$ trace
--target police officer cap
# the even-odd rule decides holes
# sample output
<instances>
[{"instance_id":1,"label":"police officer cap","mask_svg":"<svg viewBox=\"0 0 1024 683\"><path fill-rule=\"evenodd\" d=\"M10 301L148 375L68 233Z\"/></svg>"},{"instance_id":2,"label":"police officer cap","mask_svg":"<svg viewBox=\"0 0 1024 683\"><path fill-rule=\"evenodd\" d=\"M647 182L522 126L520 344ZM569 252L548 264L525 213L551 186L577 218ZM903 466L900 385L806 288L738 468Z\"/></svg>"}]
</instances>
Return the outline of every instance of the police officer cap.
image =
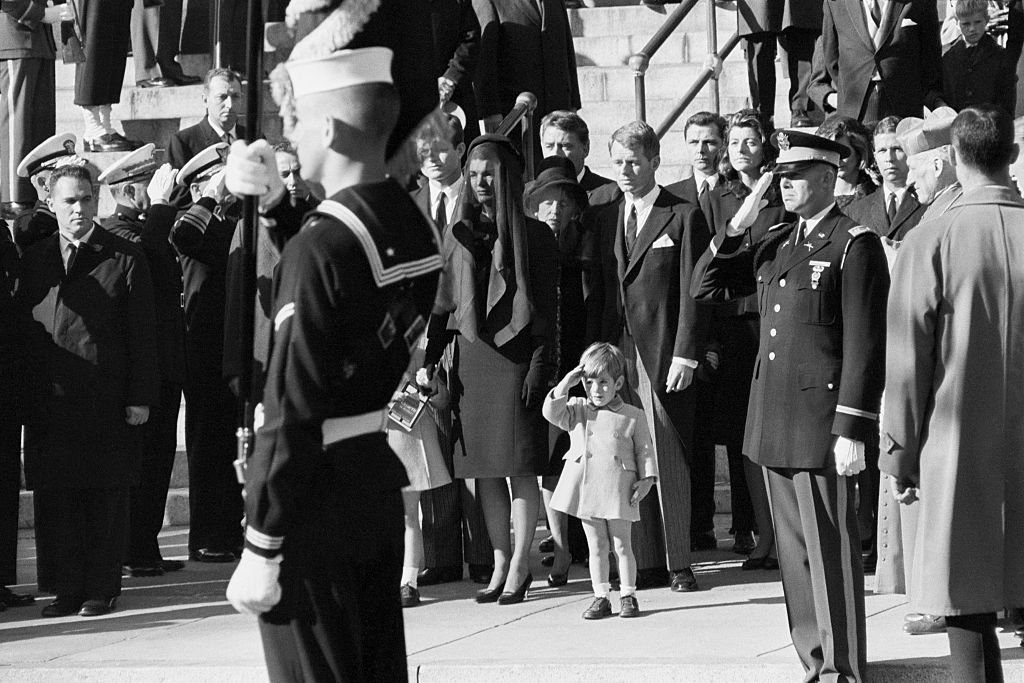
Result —
<instances>
[{"instance_id":1,"label":"police officer cap","mask_svg":"<svg viewBox=\"0 0 1024 683\"><path fill-rule=\"evenodd\" d=\"M847 146L812 132L796 129L784 129L775 132L771 138L771 142L779 151L778 159L773 171L779 173L798 171L817 163L825 163L837 168L842 158L847 156L852 152Z\"/></svg>"},{"instance_id":2,"label":"police officer cap","mask_svg":"<svg viewBox=\"0 0 1024 683\"><path fill-rule=\"evenodd\" d=\"M178 172L176 176L176 184L188 186L200 179L217 171L226 164L229 146L223 142L218 142L202 150L188 161Z\"/></svg>"},{"instance_id":3,"label":"police officer cap","mask_svg":"<svg viewBox=\"0 0 1024 683\"><path fill-rule=\"evenodd\" d=\"M905 153L909 156L951 144L951 126L958 113L954 109L947 107L938 107L923 118L913 117L906 117L899 122L896 129L896 135L900 142Z\"/></svg>"},{"instance_id":4,"label":"police officer cap","mask_svg":"<svg viewBox=\"0 0 1024 683\"><path fill-rule=\"evenodd\" d=\"M75 150L77 139L75 135L67 133L52 136L30 151L19 164L16 170L18 176L28 178L43 170L55 168L63 158L75 156Z\"/></svg>"},{"instance_id":5,"label":"police officer cap","mask_svg":"<svg viewBox=\"0 0 1024 683\"><path fill-rule=\"evenodd\" d=\"M155 156L155 147L154 143L149 143L125 155L106 168L98 177L98 181L112 186L116 184L134 182L150 177L158 166Z\"/></svg>"}]
</instances>

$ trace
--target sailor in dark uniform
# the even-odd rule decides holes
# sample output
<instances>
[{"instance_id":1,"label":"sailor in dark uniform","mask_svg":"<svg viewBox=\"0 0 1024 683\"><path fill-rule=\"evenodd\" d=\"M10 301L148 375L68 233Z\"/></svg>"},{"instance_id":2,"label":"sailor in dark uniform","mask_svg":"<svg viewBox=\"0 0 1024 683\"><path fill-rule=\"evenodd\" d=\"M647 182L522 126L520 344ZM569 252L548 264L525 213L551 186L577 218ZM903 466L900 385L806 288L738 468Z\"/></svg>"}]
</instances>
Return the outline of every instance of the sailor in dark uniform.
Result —
<instances>
[{"instance_id":1,"label":"sailor in dark uniform","mask_svg":"<svg viewBox=\"0 0 1024 683\"><path fill-rule=\"evenodd\" d=\"M799 215L799 220L774 226L757 244L751 244L747 230L759 211L773 174L766 172L726 229L717 235L695 269L692 292L698 300L720 301L757 293L761 318L761 341L751 389L743 453L766 468L791 636L806 673L805 680L862 681L866 675L864 588L854 494L857 473L864 469L864 442L876 431L884 374L886 296L890 280L880 240L868 227L859 226L836 209L832 192L840 158L850 152L844 145L812 134L791 130L777 132L771 141L780 149L777 172L786 209Z\"/></svg>"},{"instance_id":2,"label":"sailor in dark uniform","mask_svg":"<svg viewBox=\"0 0 1024 683\"><path fill-rule=\"evenodd\" d=\"M168 201L174 187L176 170L166 164L157 168L154 145L150 143L118 159L98 177L98 181L107 184L117 204L112 215L102 220L101 225L112 233L139 244L147 258L153 283L157 331L157 358L160 371L159 403L151 409L150 419L145 423L141 456L137 462L138 478L130 490L130 531L125 563L131 576L158 576L184 567L180 560L163 560L159 546L158 535L163 525L165 505L177 447L177 423L184 379L184 327L181 302L182 288L181 266L168 238L178 210Z\"/></svg>"},{"instance_id":3,"label":"sailor in dark uniform","mask_svg":"<svg viewBox=\"0 0 1024 683\"><path fill-rule=\"evenodd\" d=\"M31 209L19 215L13 222L12 230L15 243L23 251L36 242L41 240L56 232L58 228L57 219L47 204L49 193L49 178L54 168L63 164L77 161L81 162L75 151L77 138L72 134L64 133L50 137L31 150L17 166L17 175L30 181L37 194L37 201Z\"/></svg>"},{"instance_id":4,"label":"sailor in dark uniform","mask_svg":"<svg viewBox=\"0 0 1024 683\"><path fill-rule=\"evenodd\" d=\"M176 220L169 238L179 255L183 274L185 334L185 436L189 467L189 500L190 526L188 546L190 559L202 562L232 562L241 545L242 500L233 465L236 447L236 402L222 373L227 264L236 218L230 215L234 197L225 190L222 171L228 144L222 142L210 146L195 156L178 172L177 183L190 189L194 204Z\"/></svg>"},{"instance_id":5,"label":"sailor in dark uniform","mask_svg":"<svg viewBox=\"0 0 1024 683\"><path fill-rule=\"evenodd\" d=\"M408 366L431 309L441 266L438 233L399 184L385 176L385 148L398 114L398 92L391 84L391 50L372 46L287 64L298 122L290 133L307 180L316 195L326 197L283 250L275 288L272 350L264 395L264 418L247 471L245 548L226 595L239 612L261 615L259 622L270 681L401 681L407 676L399 587L403 555L403 507L400 488L408 482L402 463L388 446L384 432L387 405ZM259 140L248 146L236 141L228 163L228 187L237 194L260 195L266 220L293 221L269 144Z\"/></svg>"}]
</instances>

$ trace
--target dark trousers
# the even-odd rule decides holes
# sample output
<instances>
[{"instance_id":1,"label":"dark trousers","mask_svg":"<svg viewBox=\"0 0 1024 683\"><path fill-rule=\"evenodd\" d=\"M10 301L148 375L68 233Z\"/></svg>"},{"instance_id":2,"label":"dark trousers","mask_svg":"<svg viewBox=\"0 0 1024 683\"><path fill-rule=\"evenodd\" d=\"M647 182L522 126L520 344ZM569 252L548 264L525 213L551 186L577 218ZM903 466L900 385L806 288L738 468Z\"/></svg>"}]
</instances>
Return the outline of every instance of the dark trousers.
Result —
<instances>
[{"instance_id":1,"label":"dark trousers","mask_svg":"<svg viewBox=\"0 0 1024 683\"><path fill-rule=\"evenodd\" d=\"M815 41L819 32L803 29L789 28L779 33L764 32L744 36L751 105L767 118L774 116L776 83L775 59L779 45L785 50L787 74L790 81L789 100L791 111L807 111L814 108L806 93L810 80Z\"/></svg>"},{"instance_id":2,"label":"dark trousers","mask_svg":"<svg viewBox=\"0 0 1024 683\"><path fill-rule=\"evenodd\" d=\"M331 492L321 485L323 502L315 502L309 520L290 534L283 549L281 604L259 621L269 679L274 683L405 681L407 674L403 623L399 592L403 555L403 510L400 491L353 492L332 502Z\"/></svg>"},{"instance_id":3,"label":"dark trousers","mask_svg":"<svg viewBox=\"0 0 1024 683\"><path fill-rule=\"evenodd\" d=\"M727 454L730 478L730 496L732 513L732 532L737 535L753 532L759 533L754 515L753 506L747 482L744 463L746 459L742 452L743 433L740 433L729 439L725 446Z\"/></svg>"},{"instance_id":4,"label":"dark trousers","mask_svg":"<svg viewBox=\"0 0 1024 683\"><path fill-rule=\"evenodd\" d=\"M875 532L877 525L878 503L880 486L879 455L879 436L877 432L871 434L865 441L865 469L858 474L858 513L859 527L862 539L866 540L870 539L869 554L877 555L877 541Z\"/></svg>"},{"instance_id":5,"label":"dark trousers","mask_svg":"<svg viewBox=\"0 0 1024 683\"><path fill-rule=\"evenodd\" d=\"M866 674L866 631L863 574L854 496L855 480L850 477L839 477L832 466L816 470L767 468L767 477L786 604L793 643L806 673L805 680L863 681Z\"/></svg>"},{"instance_id":6,"label":"dark trousers","mask_svg":"<svg viewBox=\"0 0 1024 683\"><path fill-rule=\"evenodd\" d=\"M715 387L712 383L696 380L696 401L694 425L694 447L690 470L691 480L691 518L690 525L691 535L714 533L715 501L714 499L715 485L716 447L713 429Z\"/></svg>"},{"instance_id":7,"label":"dark trousers","mask_svg":"<svg viewBox=\"0 0 1024 683\"><path fill-rule=\"evenodd\" d=\"M21 428L20 420L14 417L14 407L9 406L0 406L0 587L17 583L16 571L18 531L19 505L21 482L20 442ZM5 387L3 391L8 391L10 387Z\"/></svg>"},{"instance_id":8,"label":"dark trousers","mask_svg":"<svg viewBox=\"0 0 1024 683\"><path fill-rule=\"evenodd\" d=\"M236 453L236 405L234 397L221 377L219 368L190 369L185 388L186 414L185 420L186 446L189 468L189 507L190 515L189 552L205 548L214 551L233 551L242 545L241 521L243 514L241 491L233 465Z\"/></svg>"},{"instance_id":9,"label":"dark trousers","mask_svg":"<svg viewBox=\"0 0 1024 683\"><path fill-rule=\"evenodd\" d=\"M125 486L93 489L47 488L34 490L36 546L40 591L92 599L107 599L120 595L122 561L124 556L129 518L129 488Z\"/></svg>"},{"instance_id":10,"label":"dark trousers","mask_svg":"<svg viewBox=\"0 0 1024 683\"><path fill-rule=\"evenodd\" d=\"M959 683L1000 683L1004 680L1001 662L1001 653L996 630L996 613L982 613L965 615L946 615L947 632L950 648L953 679Z\"/></svg>"},{"instance_id":11,"label":"dark trousers","mask_svg":"<svg viewBox=\"0 0 1024 683\"><path fill-rule=\"evenodd\" d=\"M210 20L212 45L210 50L214 55L219 43L221 58L221 66L232 69L240 74L245 74L246 68L246 36L247 16L247 3L242 0L223 0L219 3L210 2ZM216 12L218 6L220 7L219 28L219 34Z\"/></svg>"},{"instance_id":12,"label":"dark trousers","mask_svg":"<svg viewBox=\"0 0 1024 683\"><path fill-rule=\"evenodd\" d=\"M177 78L183 74L180 64L175 60L180 48L182 25L182 0L165 0L161 6L146 6L144 0L135 0L131 20L131 40L136 80L161 77Z\"/></svg>"},{"instance_id":13,"label":"dark trousers","mask_svg":"<svg viewBox=\"0 0 1024 683\"><path fill-rule=\"evenodd\" d=\"M150 416L144 428L144 442L139 464L139 483L130 488L130 529L126 560L129 566L150 567L159 565L162 559L159 547L158 535L163 525L165 505L177 447L177 421L181 398L181 386L175 383L163 382L161 386L160 405L151 410Z\"/></svg>"},{"instance_id":14,"label":"dark trousers","mask_svg":"<svg viewBox=\"0 0 1024 683\"><path fill-rule=\"evenodd\" d=\"M29 179L21 178L16 173L17 166L30 151L55 133L55 64L53 59L28 58L12 60L0 60L0 96L4 100L0 110L0 180L0 201L34 204L38 197Z\"/></svg>"}]
</instances>

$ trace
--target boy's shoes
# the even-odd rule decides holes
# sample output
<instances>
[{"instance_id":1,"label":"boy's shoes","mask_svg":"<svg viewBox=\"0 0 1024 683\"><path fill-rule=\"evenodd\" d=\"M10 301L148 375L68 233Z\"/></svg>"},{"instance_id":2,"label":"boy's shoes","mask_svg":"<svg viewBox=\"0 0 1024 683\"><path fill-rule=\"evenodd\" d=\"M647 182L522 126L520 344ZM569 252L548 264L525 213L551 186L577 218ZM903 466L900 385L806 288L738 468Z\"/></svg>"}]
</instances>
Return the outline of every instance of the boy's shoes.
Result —
<instances>
[{"instance_id":1,"label":"boy's shoes","mask_svg":"<svg viewBox=\"0 0 1024 683\"><path fill-rule=\"evenodd\" d=\"M420 596L417 588L412 586L409 584L403 584L400 588L401 606L404 608L414 607L420 604Z\"/></svg>"},{"instance_id":2,"label":"boy's shoes","mask_svg":"<svg viewBox=\"0 0 1024 683\"><path fill-rule=\"evenodd\" d=\"M640 616L640 612L635 595L626 595L621 598L620 605L620 611L619 616L622 618L631 618Z\"/></svg>"},{"instance_id":3,"label":"boy's shoes","mask_svg":"<svg viewBox=\"0 0 1024 683\"><path fill-rule=\"evenodd\" d=\"M681 570L673 570L671 580L670 587L673 592L693 592L699 590L695 576L690 568L686 568Z\"/></svg>"},{"instance_id":4,"label":"boy's shoes","mask_svg":"<svg viewBox=\"0 0 1024 683\"><path fill-rule=\"evenodd\" d=\"M612 615L611 604L607 597L597 597L586 611L582 615L584 619L593 620L604 618Z\"/></svg>"}]
</instances>

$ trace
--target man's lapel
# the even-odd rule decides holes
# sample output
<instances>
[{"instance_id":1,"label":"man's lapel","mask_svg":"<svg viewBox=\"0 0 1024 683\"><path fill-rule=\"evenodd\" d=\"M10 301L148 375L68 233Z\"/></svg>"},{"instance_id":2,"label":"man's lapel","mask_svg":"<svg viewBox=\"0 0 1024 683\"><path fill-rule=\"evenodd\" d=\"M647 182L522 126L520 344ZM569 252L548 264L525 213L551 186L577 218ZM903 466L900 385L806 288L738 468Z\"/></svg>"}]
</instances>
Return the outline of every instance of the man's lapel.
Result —
<instances>
[{"instance_id":1,"label":"man's lapel","mask_svg":"<svg viewBox=\"0 0 1024 683\"><path fill-rule=\"evenodd\" d=\"M620 283L622 282L626 271L627 261L624 232L624 209L626 202L623 196L617 204L617 211L613 213L610 209L606 212L609 217L614 217L615 223L613 231L612 229L613 248L616 259L618 278Z\"/></svg>"},{"instance_id":2,"label":"man's lapel","mask_svg":"<svg viewBox=\"0 0 1024 683\"><path fill-rule=\"evenodd\" d=\"M662 233L672 218L671 210L660 205L661 196L652 208L646 222L640 230L635 244L629 255L629 261L623 278L629 278L639 266L645 253Z\"/></svg>"},{"instance_id":3,"label":"man's lapel","mask_svg":"<svg viewBox=\"0 0 1024 683\"><path fill-rule=\"evenodd\" d=\"M790 245L789 255L785 259L783 267L776 272L781 275L807 260L830 243L832 234L838 224L838 220L841 214L835 206L832 211L812 230L792 249L794 245Z\"/></svg>"},{"instance_id":4,"label":"man's lapel","mask_svg":"<svg viewBox=\"0 0 1024 683\"><path fill-rule=\"evenodd\" d=\"M856 34L865 45L874 52L875 46L873 42L868 24L867 15L862 0L843 0L840 4L845 8Z\"/></svg>"},{"instance_id":5,"label":"man's lapel","mask_svg":"<svg viewBox=\"0 0 1024 683\"><path fill-rule=\"evenodd\" d=\"M895 217L892 224L888 227L888 236L891 237L898 231L901 225L911 217L920 205L912 190L908 189L905 194L902 202L899 206Z\"/></svg>"},{"instance_id":6,"label":"man's lapel","mask_svg":"<svg viewBox=\"0 0 1024 683\"><path fill-rule=\"evenodd\" d=\"M878 33L876 43L877 47L876 52L888 44L892 39L894 34L912 7L912 3L904 0L888 0L887 4Z\"/></svg>"}]
</instances>

